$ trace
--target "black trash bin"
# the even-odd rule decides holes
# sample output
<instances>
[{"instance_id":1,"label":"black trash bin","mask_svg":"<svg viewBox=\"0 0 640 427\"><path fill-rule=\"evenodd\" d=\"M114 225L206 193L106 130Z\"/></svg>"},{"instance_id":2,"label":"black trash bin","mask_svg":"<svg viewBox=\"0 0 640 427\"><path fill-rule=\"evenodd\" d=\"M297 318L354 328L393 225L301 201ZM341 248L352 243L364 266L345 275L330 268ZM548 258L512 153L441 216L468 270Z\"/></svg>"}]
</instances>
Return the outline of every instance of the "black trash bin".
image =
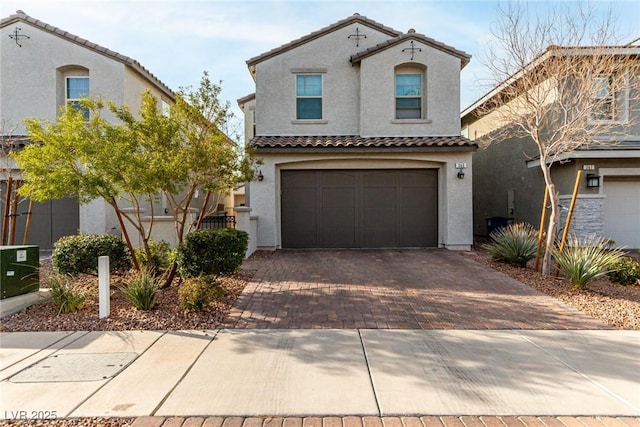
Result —
<instances>
[{"instance_id":1,"label":"black trash bin","mask_svg":"<svg viewBox=\"0 0 640 427\"><path fill-rule=\"evenodd\" d=\"M487 234L492 241L491 234L497 230L513 223L513 218L501 217L487 217L486 220Z\"/></svg>"}]
</instances>

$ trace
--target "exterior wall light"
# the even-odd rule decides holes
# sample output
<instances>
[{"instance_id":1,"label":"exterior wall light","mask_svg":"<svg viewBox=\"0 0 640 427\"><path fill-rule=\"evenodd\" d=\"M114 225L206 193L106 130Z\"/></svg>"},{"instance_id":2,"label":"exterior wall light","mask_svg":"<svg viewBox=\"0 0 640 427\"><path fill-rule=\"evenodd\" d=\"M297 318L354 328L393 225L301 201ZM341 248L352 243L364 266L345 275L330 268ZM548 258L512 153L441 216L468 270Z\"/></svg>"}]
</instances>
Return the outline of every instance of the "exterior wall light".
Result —
<instances>
[{"instance_id":1,"label":"exterior wall light","mask_svg":"<svg viewBox=\"0 0 640 427\"><path fill-rule=\"evenodd\" d=\"M465 173L464 174L464 170L467 166L467 163L465 162L455 163L455 168L458 169L457 176L458 179L464 179Z\"/></svg>"},{"instance_id":2,"label":"exterior wall light","mask_svg":"<svg viewBox=\"0 0 640 427\"><path fill-rule=\"evenodd\" d=\"M600 186L600 176L599 176L595 174L587 174L586 177L586 183L587 188L599 188Z\"/></svg>"},{"instance_id":3,"label":"exterior wall light","mask_svg":"<svg viewBox=\"0 0 640 427\"><path fill-rule=\"evenodd\" d=\"M259 172L257 176L257 180L261 182L262 181L264 180L264 176L261 171L260 169Z\"/></svg>"}]
</instances>

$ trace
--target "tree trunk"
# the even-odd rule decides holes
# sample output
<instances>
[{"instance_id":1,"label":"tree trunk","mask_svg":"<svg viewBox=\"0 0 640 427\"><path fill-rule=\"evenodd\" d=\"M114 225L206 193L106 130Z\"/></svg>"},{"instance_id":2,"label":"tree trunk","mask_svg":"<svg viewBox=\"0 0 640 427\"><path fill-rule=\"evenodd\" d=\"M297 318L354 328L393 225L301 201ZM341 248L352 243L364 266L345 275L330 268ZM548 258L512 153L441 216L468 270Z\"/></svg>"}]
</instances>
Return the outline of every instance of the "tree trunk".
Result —
<instances>
[{"instance_id":1,"label":"tree trunk","mask_svg":"<svg viewBox=\"0 0 640 427\"><path fill-rule=\"evenodd\" d=\"M555 187L552 183L549 188L551 207L551 211L547 228L547 232L544 256L543 255L542 274L545 276L551 275L551 267L552 249L555 243L555 235L558 218L557 214L558 212L558 198L555 192Z\"/></svg>"},{"instance_id":2,"label":"tree trunk","mask_svg":"<svg viewBox=\"0 0 640 427\"><path fill-rule=\"evenodd\" d=\"M132 245L127 231L124 223L122 219L121 213L119 209L116 201L114 197L111 197L110 203L114 209L126 243L131 255L134 266L137 271L142 271L135 255L135 251Z\"/></svg>"},{"instance_id":3,"label":"tree trunk","mask_svg":"<svg viewBox=\"0 0 640 427\"><path fill-rule=\"evenodd\" d=\"M171 266L166 272L163 278L162 282L160 286L160 289L164 289L170 286L176 274L177 270L177 262L175 261L174 260Z\"/></svg>"}]
</instances>

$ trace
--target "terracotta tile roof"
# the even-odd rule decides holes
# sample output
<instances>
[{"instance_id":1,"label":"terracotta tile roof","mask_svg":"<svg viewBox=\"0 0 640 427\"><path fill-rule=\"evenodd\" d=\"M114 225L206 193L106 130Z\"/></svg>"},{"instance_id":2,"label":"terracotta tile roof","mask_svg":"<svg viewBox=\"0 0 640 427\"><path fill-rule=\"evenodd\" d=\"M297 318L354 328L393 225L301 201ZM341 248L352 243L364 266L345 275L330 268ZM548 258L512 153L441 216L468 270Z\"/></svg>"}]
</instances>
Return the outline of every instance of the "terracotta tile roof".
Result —
<instances>
[{"instance_id":1,"label":"terracotta tile roof","mask_svg":"<svg viewBox=\"0 0 640 427\"><path fill-rule=\"evenodd\" d=\"M310 41L347 26L355 22L365 25L385 33L391 37L397 37L403 33L389 27L383 25L373 20L356 13L354 15L342 20L295 40L257 56L246 61L248 66L252 66L258 63L304 44Z\"/></svg>"},{"instance_id":2,"label":"terracotta tile roof","mask_svg":"<svg viewBox=\"0 0 640 427\"><path fill-rule=\"evenodd\" d=\"M255 93L251 93L251 94L245 96L238 99L237 98L237 103L239 107L250 101L255 99L256 95Z\"/></svg>"},{"instance_id":3,"label":"terracotta tile roof","mask_svg":"<svg viewBox=\"0 0 640 427\"><path fill-rule=\"evenodd\" d=\"M470 61L471 55L428 37L413 30L409 30L409 32L376 45L356 54L351 57L351 62L354 64L360 62L362 59L375 54L388 48L392 47L409 40L414 40L448 53L461 59L461 69L465 67Z\"/></svg>"},{"instance_id":4,"label":"terracotta tile roof","mask_svg":"<svg viewBox=\"0 0 640 427\"><path fill-rule=\"evenodd\" d=\"M16 13L0 20L0 28L4 27L19 21L25 22L57 36L87 48L112 59L129 66L160 89L173 100L175 96L174 92L166 85L137 61L129 57L116 52L56 27L43 22L32 17L26 14L19 9Z\"/></svg>"},{"instance_id":5,"label":"terracotta tile roof","mask_svg":"<svg viewBox=\"0 0 640 427\"><path fill-rule=\"evenodd\" d=\"M250 145L259 149L264 148L375 148L433 148L444 149L463 148L475 150L478 144L462 136L435 136L413 137L363 137L356 135L340 135L338 136L256 136L251 140Z\"/></svg>"}]
</instances>

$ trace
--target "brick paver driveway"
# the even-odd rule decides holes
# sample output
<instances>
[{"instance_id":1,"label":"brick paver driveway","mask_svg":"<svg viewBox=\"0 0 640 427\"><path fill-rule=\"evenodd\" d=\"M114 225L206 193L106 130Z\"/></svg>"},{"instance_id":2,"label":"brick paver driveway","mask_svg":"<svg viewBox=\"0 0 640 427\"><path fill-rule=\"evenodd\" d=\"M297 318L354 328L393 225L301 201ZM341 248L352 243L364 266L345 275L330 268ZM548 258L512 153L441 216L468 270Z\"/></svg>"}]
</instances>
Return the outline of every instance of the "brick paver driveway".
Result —
<instances>
[{"instance_id":1,"label":"brick paver driveway","mask_svg":"<svg viewBox=\"0 0 640 427\"><path fill-rule=\"evenodd\" d=\"M405 329L603 329L607 326L559 301L458 253L442 249L419 250L282 250L265 259L246 261L242 268L256 271L252 281L247 286L223 326L233 328L382 328Z\"/></svg>"}]
</instances>

